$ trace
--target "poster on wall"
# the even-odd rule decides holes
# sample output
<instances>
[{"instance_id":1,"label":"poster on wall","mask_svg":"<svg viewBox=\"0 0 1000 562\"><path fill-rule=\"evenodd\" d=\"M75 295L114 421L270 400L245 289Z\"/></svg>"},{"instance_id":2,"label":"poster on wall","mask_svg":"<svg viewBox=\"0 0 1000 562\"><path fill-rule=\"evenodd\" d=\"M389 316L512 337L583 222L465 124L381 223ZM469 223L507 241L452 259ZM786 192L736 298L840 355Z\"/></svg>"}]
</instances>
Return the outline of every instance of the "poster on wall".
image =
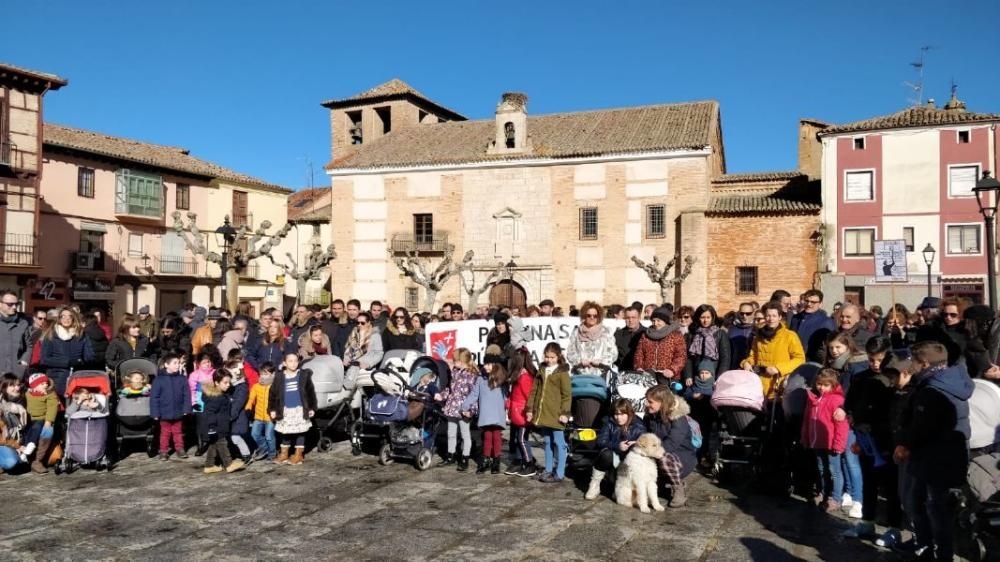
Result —
<instances>
[{"instance_id":1,"label":"poster on wall","mask_svg":"<svg viewBox=\"0 0 1000 562\"><path fill-rule=\"evenodd\" d=\"M874 245L875 279L876 283L906 283L908 278L905 240L875 240Z\"/></svg>"}]
</instances>

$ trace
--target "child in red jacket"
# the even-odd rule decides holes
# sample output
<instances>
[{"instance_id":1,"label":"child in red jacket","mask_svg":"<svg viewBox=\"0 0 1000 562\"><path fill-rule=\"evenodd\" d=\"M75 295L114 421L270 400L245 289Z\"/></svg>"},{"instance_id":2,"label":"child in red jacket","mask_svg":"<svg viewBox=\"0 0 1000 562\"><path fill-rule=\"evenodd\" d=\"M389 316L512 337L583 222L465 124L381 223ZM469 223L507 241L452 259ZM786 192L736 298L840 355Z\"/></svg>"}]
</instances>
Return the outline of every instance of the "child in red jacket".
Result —
<instances>
[{"instance_id":1,"label":"child in red jacket","mask_svg":"<svg viewBox=\"0 0 1000 562\"><path fill-rule=\"evenodd\" d=\"M504 474L525 477L534 476L537 471L536 464L532 452L528 434L528 423L525 418L525 408L531 394L537 370L533 363L530 353L525 347L513 352L509 363L510 381L511 389L508 402L508 410L511 424L510 429L509 449L511 462Z\"/></svg>"},{"instance_id":2,"label":"child in red jacket","mask_svg":"<svg viewBox=\"0 0 1000 562\"><path fill-rule=\"evenodd\" d=\"M834 420L834 412L844 405L844 395L839 383L839 373L833 369L825 368L818 373L814 382L813 392L809 392L801 434L803 446L815 452L819 471L819 492L816 496L817 503L826 502L826 511L833 512L840 508L840 500L844 491L844 479L842 471L841 456L846 448L849 426L847 420L839 421ZM830 488L825 484L828 477L830 481Z\"/></svg>"}]
</instances>

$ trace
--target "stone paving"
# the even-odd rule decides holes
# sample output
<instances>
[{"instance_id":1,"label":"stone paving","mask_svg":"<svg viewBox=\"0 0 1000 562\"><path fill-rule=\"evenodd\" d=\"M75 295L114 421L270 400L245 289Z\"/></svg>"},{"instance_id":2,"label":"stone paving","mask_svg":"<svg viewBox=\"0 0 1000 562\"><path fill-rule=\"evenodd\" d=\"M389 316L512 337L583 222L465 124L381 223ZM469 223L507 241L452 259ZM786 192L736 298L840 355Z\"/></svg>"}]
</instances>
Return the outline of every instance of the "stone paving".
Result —
<instances>
[{"instance_id":1,"label":"stone paving","mask_svg":"<svg viewBox=\"0 0 1000 562\"><path fill-rule=\"evenodd\" d=\"M1 476L0 560L481 560L852 560L896 560L895 556L859 542L838 538L846 523L795 499L779 500L745 491L738 496L695 474L689 480L689 507L646 515L618 506L606 496L590 503L582 498L585 483L543 484L515 476L462 474L449 467L420 472L406 462L381 467L373 456L353 457L343 442L330 453L311 453L300 468L258 462L242 473L203 475L201 459L160 461L136 454L126 458L111 474L82 470L70 475Z\"/></svg>"}]
</instances>

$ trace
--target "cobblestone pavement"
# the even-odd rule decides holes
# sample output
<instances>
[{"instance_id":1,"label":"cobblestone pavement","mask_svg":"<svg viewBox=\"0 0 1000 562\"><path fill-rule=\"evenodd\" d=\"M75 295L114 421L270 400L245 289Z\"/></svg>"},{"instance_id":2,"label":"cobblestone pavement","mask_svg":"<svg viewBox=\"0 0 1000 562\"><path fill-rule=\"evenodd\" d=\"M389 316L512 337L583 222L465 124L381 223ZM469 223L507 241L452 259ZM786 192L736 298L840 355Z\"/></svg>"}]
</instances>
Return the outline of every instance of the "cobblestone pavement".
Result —
<instances>
[{"instance_id":1,"label":"cobblestone pavement","mask_svg":"<svg viewBox=\"0 0 1000 562\"><path fill-rule=\"evenodd\" d=\"M801 501L773 499L747 492L741 498L697 475L689 479L689 507L646 515L617 505L606 497L590 503L582 498L584 483L543 484L515 476L462 474L449 467L419 472L406 462L381 467L373 456L353 457L343 442L329 454L311 453L300 468L258 462L242 473L202 475L201 459L160 461L140 455L129 456L111 474L82 470L70 475L39 475L3 476L0 485L3 506L0 521L0 551L4 560L385 560L801 560L895 560L894 556L864 544L838 538L847 522L833 519Z\"/></svg>"}]
</instances>

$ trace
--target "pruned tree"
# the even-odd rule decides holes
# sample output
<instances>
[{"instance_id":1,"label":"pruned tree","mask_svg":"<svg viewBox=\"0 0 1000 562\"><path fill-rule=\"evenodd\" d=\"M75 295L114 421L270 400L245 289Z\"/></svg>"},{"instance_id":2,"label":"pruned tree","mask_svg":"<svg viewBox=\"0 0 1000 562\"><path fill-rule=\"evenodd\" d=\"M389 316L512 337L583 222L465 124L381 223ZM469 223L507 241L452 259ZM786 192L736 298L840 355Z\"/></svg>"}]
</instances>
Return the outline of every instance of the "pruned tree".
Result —
<instances>
[{"instance_id":1,"label":"pruned tree","mask_svg":"<svg viewBox=\"0 0 1000 562\"><path fill-rule=\"evenodd\" d=\"M693 263L697 260L692 256L685 256L683 269L674 277L670 276L680 258L677 254L665 264L661 264L658 257L654 255L652 262L648 263L634 255L631 259L636 266L645 271L650 280L660 288L660 304L670 301L670 291L682 283L691 274Z\"/></svg>"},{"instance_id":2,"label":"pruned tree","mask_svg":"<svg viewBox=\"0 0 1000 562\"><path fill-rule=\"evenodd\" d=\"M489 275L485 278L481 284L476 284L476 270L472 267L466 268L469 274L467 281L464 271L460 273L460 279L464 290L468 296L467 306L467 310L470 314L478 305L478 301L482 294L494 286L501 278L503 274L505 266L503 263L498 263L495 269L489 271Z\"/></svg>"},{"instance_id":3,"label":"pruned tree","mask_svg":"<svg viewBox=\"0 0 1000 562\"><path fill-rule=\"evenodd\" d=\"M309 241L310 251L305 257L301 267L292 252L286 252L288 264L277 262L272 254L267 254L271 262L282 270L285 276L296 281L296 305L302 304L306 289L307 281L312 280L321 280L321 274L337 256L334 244L330 244L324 251L322 247L319 224L313 224L313 234Z\"/></svg>"},{"instance_id":4,"label":"pruned tree","mask_svg":"<svg viewBox=\"0 0 1000 562\"><path fill-rule=\"evenodd\" d=\"M397 256L393 258L394 262L404 275L425 289L425 296L424 311L432 314L438 293L452 276L472 267L473 251L467 251L460 262L454 262L454 256L455 246L449 244L446 248L441 262L428 273L428 260L420 256L417 250L407 250L404 256Z\"/></svg>"},{"instance_id":5,"label":"pruned tree","mask_svg":"<svg viewBox=\"0 0 1000 562\"><path fill-rule=\"evenodd\" d=\"M239 272L245 269L253 260L263 256L269 256L274 246L287 236L293 225L287 224L273 234L266 233L273 226L269 220L262 221L255 230L244 224L235 228L235 241L225 256L208 250L202 232L197 225L197 213L187 212L188 224L184 225L179 210L172 214L174 221L173 228L182 238L186 246L193 254L202 256L206 261L218 264L224 273L226 294L226 308L235 312L238 302ZM245 252L238 241L247 240ZM225 215L225 224L229 225L229 215Z\"/></svg>"}]
</instances>

